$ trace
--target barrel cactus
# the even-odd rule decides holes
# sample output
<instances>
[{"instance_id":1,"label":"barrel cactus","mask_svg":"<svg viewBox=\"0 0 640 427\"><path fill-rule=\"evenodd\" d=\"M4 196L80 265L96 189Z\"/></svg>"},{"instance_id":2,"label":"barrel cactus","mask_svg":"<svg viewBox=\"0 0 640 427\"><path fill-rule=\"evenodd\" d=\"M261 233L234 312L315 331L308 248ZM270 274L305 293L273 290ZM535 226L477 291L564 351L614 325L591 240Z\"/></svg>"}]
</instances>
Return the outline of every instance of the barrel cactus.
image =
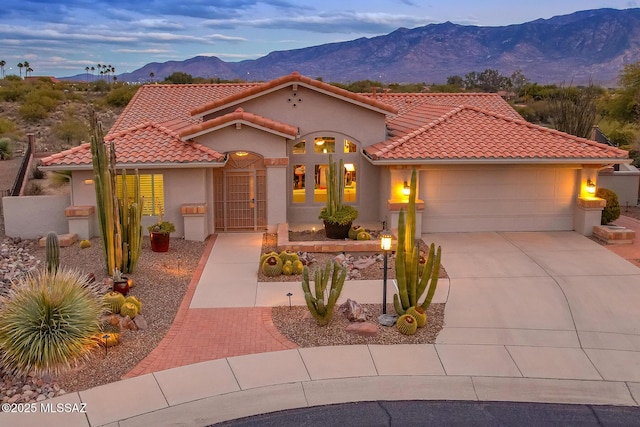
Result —
<instances>
[{"instance_id":1,"label":"barrel cactus","mask_svg":"<svg viewBox=\"0 0 640 427\"><path fill-rule=\"evenodd\" d=\"M285 250L286 251L282 251L279 255L283 262L283 264L287 262L287 261L291 261L291 263L299 259L299 258L298 254L294 252L290 252Z\"/></svg>"},{"instance_id":2,"label":"barrel cactus","mask_svg":"<svg viewBox=\"0 0 640 427\"><path fill-rule=\"evenodd\" d=\"M293 262L293 273L291 274L297 275L302 274L304 266L304 264L299 259Z\"/></svg>"},{"instance_id":3,"label":"barrel cactus","mask_svg":"<svg viewBox=\"0 0 640 427\"><path fill-rule=\"evenodd\" d=\"M138 313L140 313L142 309L142 304L140 300L137 297L133 296L127 296L124 301L126 303L131 303L135 305L137 307Z\"/></svg>"},{"instance_id":4,"label":"barrel cactus","mask_svg":"<svg viewBox=\"0 0 640 427\"><path fill-rule=\"evenodd\" d=\"M407 314L415 318L416 319L418 328L424 327L426 325L427 319L427 315L425 311L422 307L418 306L413 306L408 309L407 308L406 314Z\"/></svg>"},{"instance_id":5,"label":"barrel cactus","mask_svg":"<svg viewBox=\"0 0 640 427\"><path fill-rule=\"evenodd\" d=\"M366 230L361 226L359 225L352 225L354 226L350 227L348 234L349 239L354 240L356 240L359 233Z\"/></svg>"},{"instance_id":6,"label":"barrel cactus","mask_svg":"<svg viewBox=\"0 0 640 427\"><path fill-rule=\"evenodd\" d=\"M279 256L279 254L277 252L273 251L271 252L270 252L262 254L259 263L259 265L262 266L262 265L267 258L271 256Z\"/></svg>"},{"instance_id":7,"label":"barrel cactus","mask_svg":"<svg viewBox=\"0 0 640 427\"><path fill-rule=\"evenodd\" d=\"M278 256L273 256L273 255L266 258L262 264L262 271L265 276L272 277L280 275L282 272L283 263L281 258Z\"/></svg>"},{"instance_id":8,"label":"barrel cactus","mask_svg":"<svg viewBox=\"0 0 640 427\"><path fill-rule=\"evenodd\" d=\"M282 270L282 274L287 275L292 275L293 273L293 265L291 261L287 260L283 265Z\"/></svg>"},{"instance_id":9,"label":"barrel cactus","mask_svg":"<svg viewBox=\"0 0 640 427\"><path fill-rule=\"evenodd\" d=\"M85 239L80 241L79 246L81 249L85 249L91 247L91 243L90 241Z\"/></svg>"},{"instance_id":10,"label":"barrel cactus","mask_svg":"<svg viewBox=\"0 0 640 427\"><path fill-rule=\"evenodd\" d=\"M412 335L416 333L418 327L418 323L414 317L408 314L404 314L397 319L396 325L398 329L402 334L407 335Z\"/></svg>"},{"instance_id":11,"label":"barrel cactus","mask_svg":"<svg viewBox=\"0 0 640 427\"><path fill-rule=\"evenodd\" d=\"M371 234L365 231L360 231L357 235L357 240L362 241L367 240L371 240Z\"/></svg>"},{"instance_id":12,"label":"barrel cactus","mask_svg":"<svg viewBox=\"0 0 640 427\"><path fill-rule=\"evenodd\" d=\"M129 316L129 318L133 319L137 316L138 312L138 308L135 304L130 302L126 302L121 306L120 310L120 314L123 316Z\"/></svg>"},{"instance_id":13,"label":"barrel cactus","mask_svg":"<svg viewBox=\"0 0 640 427\"><path fill-rule=\"evenodd\" d=\"M58 236L55 232L49 232L46 237L45 244L46 264L46 268L49 273L57 273L59 266L59 254L60 248Z\"/></svg>"},{"instance_id":14,"label":"barrel cactus","mask_svg":"<svg viewBox=\"0 0 640 427\"><path fill-rule=\"evenodd\" d=\"M116 314L120 313L120 309L125 302L125 298L120 292L111 291L104 295L103 302L106 308L113 313Z\"/></svg>"}]
</instances>

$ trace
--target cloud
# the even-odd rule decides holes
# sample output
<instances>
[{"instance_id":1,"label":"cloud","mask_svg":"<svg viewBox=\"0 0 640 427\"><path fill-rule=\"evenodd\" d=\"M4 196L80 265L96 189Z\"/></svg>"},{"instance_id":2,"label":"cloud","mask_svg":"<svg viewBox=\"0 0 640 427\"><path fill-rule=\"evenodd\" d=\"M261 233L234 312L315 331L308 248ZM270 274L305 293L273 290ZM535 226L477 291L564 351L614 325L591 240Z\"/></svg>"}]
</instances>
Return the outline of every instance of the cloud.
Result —
<instances>
[{"instance_id":1,"label":"cloud","mask_svg":"<svg viewBox=\"0 0 640 427\"><path fill-rule=\"evenodd\" d=\"M136 21L132 21L132 24L142 28L154 29L165 30L181 30L186 29L184 25L180 23L170 21L166 19L158 18L147 18L145 19L141 19Z\"/></svg>"},{"instance_id":2,"label":"cloud","mask_svg":"<svg viewBox=\"0 0 640 427\"><path fill-rule=\"evenodd\" d=\"M116 49L112 51L115 53L136 54L162 54L171 52L171 50L165 49Z\"/></svg>"},{"instance_id":3,"label":"cloud","mask_svg":"<svg viewBox=\"0 0 640 427\"><path fill-rule=\"evenodd\" d=\"M271 18L263 18L243 20L238 19L224 20L208 20L203 24L210 27L223 28L251 27L258 28L287 29L327 33L364 33L377 34L389 32L403 26L411 27L425 25L436 20L418 16L400 15L385 13L364 13L349 11L341 11L333 13L325 13L314 15L302 15Z\"/></svg>"}]
</instances>

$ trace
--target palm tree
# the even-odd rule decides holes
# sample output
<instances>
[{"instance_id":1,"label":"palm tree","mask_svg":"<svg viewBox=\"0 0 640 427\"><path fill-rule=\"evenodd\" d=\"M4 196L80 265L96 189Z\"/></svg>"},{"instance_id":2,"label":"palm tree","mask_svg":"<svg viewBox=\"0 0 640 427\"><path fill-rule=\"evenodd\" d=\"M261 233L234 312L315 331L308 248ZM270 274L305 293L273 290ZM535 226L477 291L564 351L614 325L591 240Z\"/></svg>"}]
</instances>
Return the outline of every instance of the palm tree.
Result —
<instances>
[{"instance_id":1,"label":"palm tree","mask_svg":"<svg viewBox=\"0 0 640 427\"><path fill-rule=\"evenodd\" d=\"M103 75L109 74L107 72L107 65L104 65L103 63L102 67L103 71Z\"/></svg>"},{"instance_id":2,"label":"palm tree","mask_svg":"<svg viewBox=\"0 0 640 427\"><path fill-rule=\"evenodd\" d=\"M154 72L150 72L149 74L150 78L150 80L152 83L155 76L155 73Z\"/></svg>"},{"instance_id":3,"label":"palm tree","mask_svg":"<svg viewBox=\"0 0 640 427\"><path fill-rule=\"evenodd\" d=\"M22 69L24 66L24 64L20 62L20 63L17 64L17 65L19 69L20 77L22 77Z\"/></svg>"},{"instance_id":4,"label":"palm tree","mask_svg":"<svg viewBox=\"0 0 640 427\"><path fill-rule=\"evenodd\" d=\"M92 81L94 80L93 78L95 70L95 67L93 66L89 69L91 69L92 77Z\"/></svg>"},{"instance_id":5,"label":"palm tree","mask_svg":"<svg viewBox=\"0 0 640 427\"><path fill-rule=\"evenodd\" d=\"M86 75L86 80L88 83L88 75L90 68L91 67L87 66L85 67Z\"/></svg>"},{"instance_id":6,"label":"palm tree","mask_svg":"<svg viewBox=\"0 0 640 427\"><path fill-rule=\"evenodd\" d=\"M0 60L0 65L1 75L3 79L5 77L5 73L4 66L6 65L6 61L4 60Z\"/></svg>"},{"instance_id":7,"label":"palm tree","mask_svg":"<svg viewBox=\"0 0 640 427\"><path fill-rule=\"evenodd\" d=\"M26 68L25 72L25 76L26 76L30 73L31 73L31 75L34 70L30 67Z\"/></svg>"}]
</instances>

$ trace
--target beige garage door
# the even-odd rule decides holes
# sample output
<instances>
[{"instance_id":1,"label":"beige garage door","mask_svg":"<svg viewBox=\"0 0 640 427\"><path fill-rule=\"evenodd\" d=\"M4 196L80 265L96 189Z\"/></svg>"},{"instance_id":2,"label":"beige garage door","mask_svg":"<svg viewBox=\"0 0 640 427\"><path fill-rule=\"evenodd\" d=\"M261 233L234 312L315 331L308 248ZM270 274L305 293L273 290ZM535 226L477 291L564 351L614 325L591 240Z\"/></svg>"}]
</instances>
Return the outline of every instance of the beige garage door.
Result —
<instances>
[{"instance_id":1,"label":"beige garage door","mask_svg":"<svg viewBox=\"0 0 640 427\"><path fill-rule=\"evenodd\" d=\"M517 231L572 230L575 199L578 192L576 169L568 167L537 167L507 165L503 166L485 166L433 169L420 172L420 195L426 202L422 224L423 232L492 231Z\"/></svg>"}]
</instances>

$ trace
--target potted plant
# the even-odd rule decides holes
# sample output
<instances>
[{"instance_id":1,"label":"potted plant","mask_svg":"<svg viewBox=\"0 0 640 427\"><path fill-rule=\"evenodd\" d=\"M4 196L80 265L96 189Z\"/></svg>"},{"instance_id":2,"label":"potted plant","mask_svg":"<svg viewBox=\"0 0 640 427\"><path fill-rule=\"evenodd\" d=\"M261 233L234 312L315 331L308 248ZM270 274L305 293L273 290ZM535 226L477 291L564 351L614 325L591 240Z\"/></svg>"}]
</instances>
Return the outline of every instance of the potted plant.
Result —
<instances>
[{"instance_id":1,"label":"potted plant","mask_svg":"<svg viewBox=\"0 0 640 427\"><path fill-rule=\"evenodd\" d=\"M113 283L112 290L120 293L125 296L128 294L130 287L129 281L130 279L122 274L118 268L114 268L114 273L112 277Z\"/></svg>"},{"instance_id":2,"label":"potted plant","mask_svg":"<svg viewBox=\"0 0 640 427\"><path fill-rule=\"evenodd\" d=\"M340 159L339 168L329 155L329 167L326 171L327 192L326 205L320 212L319 219L323 219L326 237L334 239L344 239L348 237L348 233L353 221L357 218L358 212L354 207L343 204L344 188L344 167L343 160Z\"/></svg>"},{"instance_id":3,"label":"potted plant","mask_svg":"<svg viewBox=\"0 0 640 427\"><path fill-rule=\"evenodd\" d=\"M157 252L167 252L169 248L170 237L170 233L175 232L175 226L171 221L162 221L162 215L160 213L158 223L155 224L148 227L149 234L150 238L151 247L152 251Z\"/></svg>"}]
</instances>

